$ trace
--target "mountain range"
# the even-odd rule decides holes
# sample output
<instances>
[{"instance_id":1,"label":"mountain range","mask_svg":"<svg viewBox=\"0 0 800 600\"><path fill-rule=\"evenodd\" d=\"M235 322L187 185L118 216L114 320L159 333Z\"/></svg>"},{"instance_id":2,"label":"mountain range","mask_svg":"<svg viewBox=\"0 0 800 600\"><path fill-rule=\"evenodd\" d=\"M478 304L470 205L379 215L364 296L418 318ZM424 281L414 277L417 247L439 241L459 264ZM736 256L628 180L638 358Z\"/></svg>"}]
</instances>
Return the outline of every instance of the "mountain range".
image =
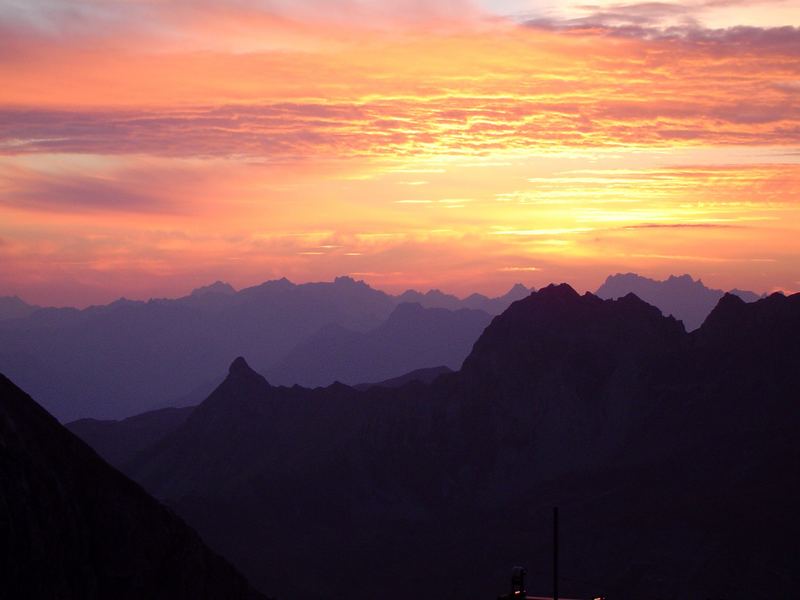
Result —
<instances>
[{"instance_id":1,"label":"mountain range","mask_svg":"<svg viewBox=\"0 0 800 600\"><path fill-rule=\"evenodd\" d=\"M800 584L798 446L800 382L800 297L775 294L748 304L733 294L724 295L700 328L688 334L682 323L631 294L611 301L561 285L547 287L513 304L487 327L458 372L445 372L430 381L356 389L340 383L325 388L275 387L239 357L230 365L228 376L198 408L190 409L157 432L135 436L153 441L117 455L118 466L184 517L214 549L228 558L260 589L284 598L489 597L504 589L508 567L526 563L533 591L549 594L550 507L562 507L561 591L570 597L669 598L790 598ZM104 425L91 442L110 458L108 438L123 439L131 420Z\"/></svg>"},{"instance_id":2,"label":"mountain range","mask_svg":"<svg viewBox=\"0 0 800 600\"><path fill-rule=\"evenodd\" d=\"M458 369L491 319L489 314L481 310L462 309L424 308L418 303L399 304L384 323L369 332L354 331L335 324L324 328L298 345L278 364L263 371L273 383L280 385L298 384L308 387L328 385L336 381L353 385L365 382L389 379L404 373L438 365Z\"/></svg>"},{"instance_id":3,"label":"mountain range","mask_svg":"<svg viewBox=\"0 0 800 600\"><path fill-rule=\"evenodd\" d=\"M596 295L605 299L616 299L632 293L643 300L657 307L666 315L671 315L682 321L689 332L695 330L702 324L725 293L721 290L708 288L699 280L694 280L690 275L672 276L662 281L646 278L633 273L610 275L597 291ZM748 302L753 302L762 297L753 292L734 289L729 292Z\"/></svg>"},{"instance_id":4,"label":"mountain range","mask_svg":"<svg viewBox=\"0 0 800 600\"><path fill-rule=\"evenodd\" d=\"M337 381L356 384L397 377L408 371L442 365L457 370L489 320L532 291L519 283L498 299L475 294L462 299L435 289L425 293L409 290L395 297L343 276L330 283L294 284L283 278L239 291L219 281L175 300L157 299L146 302L124 300L83 310L35 307L15 297L0 298L0 369L37 397L50 412L65 421L81 417L116 420L152 408L198 405L221 382L230 356L244 355L273 382L286 385L325 386ZM656 282L633 274L609 276L596 295L615 299L633 293L683 322L689 330L697 329L723 294L686 275ZM733 291L748 302L759 298L754 293ZM414 310L403 305L415 304L427 310Z\"/></svg>"},{"instance_id":5,"label":"mountain range","mask_svg":"<svg viewBox=\"0 0 800 600\"><path fill-rule=\"evenodd\" d=\"M405 301L347 277L339 277L333 282L296 285L283 278L238 291L220 281L176 300L156 299L145 302L122 300L85 309L29 307L28 313L0 320L0 371L9 375L61 421L84 417L119 419L152 408L200 402L223 377L231 356L246 354L257 367L285 383L329 384L339 379L362 383L402 375L405 370L442 365L458 367L482 328L476 326L490 318L477 310L499 311L530 291L517 285L503 297L492 299L474 295L463 301L473 312L450 316L445 310L417 311L400 308ZM324 340L333 347L346 347L361 334L366 334L361 341L380 340L379 355L355 369L344 357L322 357L317 350L305 369L296 369L304 351L315 348L311 339ZM418 294L421 306L433 309L433 294ZM400 336L396 341L385 337L392 330ZM333 359L339 360L339 370L330 367ZM429 335L422 335L422 328L430 328ZM464 332L453 326L463 323Z\"/></svg>"}]
</instances>

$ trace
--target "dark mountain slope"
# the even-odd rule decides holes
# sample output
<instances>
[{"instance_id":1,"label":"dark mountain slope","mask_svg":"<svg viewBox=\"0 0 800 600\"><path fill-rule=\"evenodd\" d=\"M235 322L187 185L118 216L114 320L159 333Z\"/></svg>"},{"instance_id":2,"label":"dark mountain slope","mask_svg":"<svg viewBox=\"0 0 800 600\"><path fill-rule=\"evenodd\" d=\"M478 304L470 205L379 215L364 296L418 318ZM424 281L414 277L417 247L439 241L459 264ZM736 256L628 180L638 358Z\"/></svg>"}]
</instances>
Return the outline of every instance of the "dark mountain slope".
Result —
<instances>
[{"instance_id":1,"label":"dark mountain slope","mask_svg":"<svg viewBox=\"0 0 800 600\"><path fill-rule=\"evenodd\" d=\"M13 598L114 599L165 598L260 598L229 564L206 548L195 532L131 481L107 464L5 377L0 375L0 529L4 532L0 553L3 597Z\"/></svg>"},{"instance_id":2,"label":"dark mountain slope","mask_svg":"<svg viewBox=\"0 0 800 600\"><path fill-rule=\"evenodd\" d=\"M384 387L395 388L414 383L424 383L429 384L436 380L439 376L453 373L453 370L445 366L435 367L419 369L403 374L403 375L379 382L357 384L355 388L363 391L373 387Z\"/></svg>"},{"instance_id":3,"label":"dark mountain slope","mask_svg":"<svg viewBox=\"0 0 800 600\"><path fill-rule=\"evenodd\" d=\"M159 409L117 421L107 420L83 419L64 424L68 429L88 444L108 462L119 467L124 467L143 450L147 449L180 427L194 410L195 406ZM422 383L431 383L440 376L454 373L451 369L443 366L416 370L385 381L356 385L356 389L365 390L375 387L397 388Z\"/></svg>"},{"instance_id":4,"label":"dark mountain slope","mask_svg":"<svg viewBox=\"0 0 800 600\"><path fill-rule=\"evenodd\" d=\"M290 352L285 359L275 366L265 371L270 380L279 384L298 384L309 387L328 385L336 381L350 384L385 380L411 371L436 365L443 365L457 370L492 317L482 311L462 309L455 311L437 308L424 308L418 304L400 304L385 322L369 332L361 333L333 325L323 329Z\"/></svg>"},{"instance_id":5,"label":"dark mountain slope","mask_svg":"<svg viewBox=\"0 0 800 600\"><path fill-rule=\"evenodd\" d=\"M124 465L142 450L151 446L183 424L195 407L183 407L181 408L167 408L145 413L119 421L107 420L83 419L65 424L66 428L83 440L112 465Z\"/></svg>"},{"instance_id":6,"label":"dark mountain slope","mask_svg":"<svg viewBox=\"0 0 800 600\"><path fill-rule=\"evenodd\" d=\"M537 478L608 461L621 451L633 428L652 412L683 366L686 336L682 325L632 295L613 301L604 301L590 294L579 296L569 285L548 287L513 305L493 322L476 344L459 375L461 383L469 389L468 395L486 414L485 422L495 423L495 431L473 432L476 435L495 437L500 445L522 445L514 461L526 478Z\"/></svg>"}]
</instances>

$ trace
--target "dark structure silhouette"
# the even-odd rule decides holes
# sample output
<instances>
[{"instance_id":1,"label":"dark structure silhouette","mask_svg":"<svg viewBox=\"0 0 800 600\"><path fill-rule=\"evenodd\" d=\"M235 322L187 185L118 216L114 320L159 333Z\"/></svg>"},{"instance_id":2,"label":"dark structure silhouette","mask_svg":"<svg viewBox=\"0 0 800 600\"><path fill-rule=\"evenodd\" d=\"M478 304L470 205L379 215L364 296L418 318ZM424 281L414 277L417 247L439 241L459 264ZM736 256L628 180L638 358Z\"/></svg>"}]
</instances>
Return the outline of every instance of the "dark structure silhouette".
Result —
<instances>
[{"instance_id":1,"label":"dark structure silhouette","mask_svg":"<svg viewBox=\"0 0 800 600\"><path fill-rule=\"evenodd\" d=\"M554 507L553 510L553 600L558 600L559 596L558 589L559 591L559 511L558 507Z\"/></svg>"},{"instance_id":2,"label":"dark structure silhouette","mask_svg":"<svg viewBox=\"0 0 800 600\"><path fill-rule=\"evenodd\" d=\"M498 597L498 600L523 600L527 597L525 584L526 570L522 567L516 566L512 568L511 583L511 588L509 594Z\"/></svg>"}]
</instances>

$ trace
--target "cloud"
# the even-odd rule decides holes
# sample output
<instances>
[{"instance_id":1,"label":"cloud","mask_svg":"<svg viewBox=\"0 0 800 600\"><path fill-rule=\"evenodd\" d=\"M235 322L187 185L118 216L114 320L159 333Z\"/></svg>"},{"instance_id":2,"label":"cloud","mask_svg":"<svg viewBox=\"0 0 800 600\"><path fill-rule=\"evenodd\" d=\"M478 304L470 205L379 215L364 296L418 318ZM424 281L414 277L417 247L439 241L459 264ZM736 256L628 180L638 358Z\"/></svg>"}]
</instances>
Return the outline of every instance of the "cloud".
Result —
<instances>
[{"instance_id":1,"label":"cloud","mask_svg":"<svg viewBox=\"0 0 800 600\"><path fill-rule=\"evenodd\" d=\"M497 270L504 272L534 272L541 271L541 268L532 266L505 266L507 267L502 267Z\"/></svg>"},{"instance_id":2,"label":"cloud","mask_svg":"<svg viewBox=\"0 0 800 600\"><path fill-rule=\"evenodd\" d=\"M487 13L471 0L439 0L435 3L418 0L173 0L169 2L155 2L151 0L126 0L122 3L103 0L24 0L0 6L0 22L15 30L27 30L45 38L104 38L121 34L141 40L150 39L176 47L199 49L223 48L248 50L291 46L302 41L308 43L310 34L335 40L345 30L355 28L380 31L401 31L407 29L447 29L477 24L487 19ZM272 41L261 37L266 33L274 34Z\"/></svg>"},{"instance_id":3,"label":"cloud","mask_svg":"<svg viewBox=\"0 0 800 600\"><path fill-rule=\"evenodd\" d=\"M746 24L756 27L771 28L791 24L797 24L800 20L800 9L789 0L671 0L647 2L626 2L599 0L589 3L578 0L569 0L550 3L544 0L538 10L522 16L520 21L541 26L565 28L603 28L621 35L658 37L668 32L672 35L680 35L681 30L722 30Z\"/></svg>"},{"instance_id":4,"label":"cloud","mask_svg":"<svg viewBox=\"0 0 800 600\"><path fill-rule=\"evenodd\" d=\"M37 2L0 24L0 79L7 83L0 108L0 154L51 153L141 154L176 157L249 157L290 160L324 157L389 157L475 155L570 147L710 145L797 145L800 141L800 101L794 92L800 77L800 29L744 27L709 29L692 23L663 27L662 16L689 13L689 6L665 2L586 5L583 17L495 29L459 29L457 34L420 30L409 36L348 29L335 44L326 45L331 31L340 30L334 22L327 29L306 24L298 15L344 11L349 4L266 2L239 0L225 9L265 40L292 38L303 28L302 41L268 48L236 48L237 29L217 31L220 46L201 51L180 42L218 24L213 3L139 1L112 4L86 0L77 3L59 2L50 14ZM87 27L85 35L108 35L100 40L74 39L67 35L15 30L10 23L65 23L103 20L113 11L154 14L148 21L156 34ZM386 3L357 2L356 12L396 15L471 12L471 1L430 8L409 0ZM247 18L252 14L271 15L268 21Z\"/></svg>"},{"instance_id":5,"label":"cloud","mask_svg":"<svg viewBox=\"0 0 800 600\"><path fill-rule=\"evenodd\" d=\"M800 143L800 103L770 98L768 90L751 93L740 82L741 91L731 98L725 89L693 98L694 90L664 89L653 100L635 101L598 94L577 108L568 100L562 105L508 97L491 99L466 95L424 100L380 99L363 103L318 104L282 103L253 106L228 106L154 110L93 110L0 109L0 154L57 153L101 154L146 154L171 157L262 157L286 161L314 157L395 157L429 155L472 155L495 151L554 146L660 145L685 142L716 144L793 145ZM590 93L594 85L587 81L583 93Z\"/></svg>"},{"instance_id":6,"label":"cloud","mask_svg":"<svg viewBox=\"0 0 800 600\"><path fill-rule=\"evenodd\" d=\"M597 36L610 36L660 42L680 42L686 46L716 54L743 53L756 49L779 50L795 56L800 53L797 45L800 40L800 27L792 25L758 26L739 24L722 27L710 27L703 24L697 16L697 6L660 2L579 6L582 16L562 17L539 17L527 20L522 23L530 28Z\"/></svg>"},{"instance_id":7,"label":"cloud","mask_svg":"<svg viewBox=\"0 0 800 600\"><path fill-rule=\"evenodd\" d=\"M621 228L627 230L648 229L719 229L740 228L744 226L740 225L737 225L718 223L643 223L641 224L631 225Z\"/></svg>"},{"instance_id":8,"label":"cloud","mask_svg":"<svg viewBox=\"0 0 800 600\"><path fill-rule=\"evenodd\" d=\"M90 211L127 212L152 212L155 208L164 209L162 199L134 191L122 184L95 180L89 177L61 176L23 179L16 176L13 189L3 194L0 204L11 207L71 213Z\"/></svg>"},{"instance_id":9,"label":"cloud","mask_svg":"<svg viewBox=\"0 0 800 600\"><path fill-rule=\"evenodd\" d=\"M207 179L216 177L215 169L210 168L208 172L199 172L195 169L163 166L133 164L115 168L96 165L92 173L83 171L80 164L76 166L51 168L47 164L38 169L14 163L8 164L0 163L0 206L44 213L130 213L176 215L195 213L202 207L204 196L202 191Z\"/></svg>"}]
</instances>

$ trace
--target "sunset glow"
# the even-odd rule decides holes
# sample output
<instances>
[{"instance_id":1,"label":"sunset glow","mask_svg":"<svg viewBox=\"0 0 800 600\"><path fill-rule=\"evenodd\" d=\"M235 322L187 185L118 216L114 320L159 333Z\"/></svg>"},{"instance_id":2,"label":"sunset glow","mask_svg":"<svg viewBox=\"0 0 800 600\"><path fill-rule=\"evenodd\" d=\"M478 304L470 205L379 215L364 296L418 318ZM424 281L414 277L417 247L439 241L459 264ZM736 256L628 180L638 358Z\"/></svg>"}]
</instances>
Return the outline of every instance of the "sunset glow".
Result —
<instances>
[{"instance_id":1,"label":"sunset glow","mask_svg":"<svg viewBox=\"0 0 800 600\"><path fill-rule=\"evenodd\" d=\"M681 2L628 5L602 3L591 10L578 4L452 0L446 2L313 0L278 2L241 0L224 3L140 0L18 1L0 3L0 295L18 294L30 302L83 305L125 297L173 296L221 278L239 287L282 276L301 282L349 274L388 291L436 287L459 293L504 291L518 280L536 287L556 280L593 290L609 273L632 270L651 277L689 271L715 287L764 290L800 290L800 10L794 2Z\"/></svg>"}]
</instances>

